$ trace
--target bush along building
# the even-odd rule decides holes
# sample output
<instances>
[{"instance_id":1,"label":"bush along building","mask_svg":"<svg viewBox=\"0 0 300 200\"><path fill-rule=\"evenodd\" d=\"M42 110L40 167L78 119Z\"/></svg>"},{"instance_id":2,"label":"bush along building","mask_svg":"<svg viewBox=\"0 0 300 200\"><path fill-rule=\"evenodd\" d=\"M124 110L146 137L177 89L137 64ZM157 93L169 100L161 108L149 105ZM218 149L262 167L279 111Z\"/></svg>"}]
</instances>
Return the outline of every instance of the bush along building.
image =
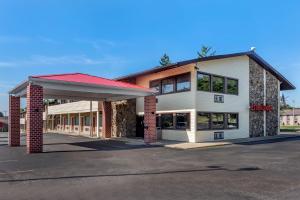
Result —
<instances>
[{"instance_id":1,"label":"bush along building","mask_svg":"<svg viewBox=\"0 0 300 200\"><path fill-rule=\"evenodd\" d=\"M156 117L157 137L161 139L191 142L211 141L215 140L267 136L278 135L280 123L280 111L279 106L281 90L291 90L296 88L288 80L257 54L253 51L213 56L189 60L150 69L121 77L115 80L155 89L156 93ZM102 103L97 101L79 101L50 106L44 112L44 126L45 132L56 132L97 137L102 137ZM144 98L137 98L111 102L111 127L112 137L144 137L144 131L148 128L144 123Z\"/></svg>"}]
</instances>

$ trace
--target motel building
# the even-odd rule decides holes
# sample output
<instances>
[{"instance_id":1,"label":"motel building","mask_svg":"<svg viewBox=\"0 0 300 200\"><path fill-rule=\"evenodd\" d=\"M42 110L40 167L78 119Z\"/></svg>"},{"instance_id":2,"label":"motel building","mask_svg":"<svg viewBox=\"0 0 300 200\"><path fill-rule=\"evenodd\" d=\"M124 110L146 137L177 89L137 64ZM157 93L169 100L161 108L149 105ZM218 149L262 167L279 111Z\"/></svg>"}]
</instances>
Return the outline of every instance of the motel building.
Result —
<instances>
[{"instance_id":1,"label":"motel building","mask_svg":"<svg viewBox=\"0 0 300 200\"><path fill-rule=\"evenodd\" d=\"M296 89L291 83L254 51L212 56L179 62L162 67L158 67L117 78L112 80L80 73L37 76L32 76L10 91L10 123L9 142L11 146L18 146L20 142L20 117L19 113L20 98L27 98L27 112L23 121L27 138L27 151L30 153L42 151L43 133L60 133L99 138L124 137L143 137L146 143L151 143L161 139L188 142L201 142L230 139L279 135L280 119L280 91ZM57 99L62 103L55 105L44 106L43 99Z\"/></svg>"}]
</instances>

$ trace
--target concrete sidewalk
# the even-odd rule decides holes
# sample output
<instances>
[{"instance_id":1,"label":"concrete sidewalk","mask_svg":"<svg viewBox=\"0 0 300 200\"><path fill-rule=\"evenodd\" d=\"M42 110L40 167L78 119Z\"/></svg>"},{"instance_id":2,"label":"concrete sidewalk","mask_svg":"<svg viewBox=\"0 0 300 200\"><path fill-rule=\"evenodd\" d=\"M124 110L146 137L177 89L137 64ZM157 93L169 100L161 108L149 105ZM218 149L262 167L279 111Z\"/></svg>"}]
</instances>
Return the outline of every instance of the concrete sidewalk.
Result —
<instances>
[{"instance_id":1,"label":"concrete sidewalk","mask_svg":"<svg viewBox=\"0 0 300 200\"><path fill-rule=\"evenodd\" d=\"M189 143L185 143L167 144L163 145L168 148L181 149L186 149L203 148L220 146L237 144L252 143L259 142L276 140L292 138L296 137L300 137L300 134L298 133L280 133L280 135L251 138L234 139L230 140L224 140L209 142Z\"/></svg>"}]
</instances>

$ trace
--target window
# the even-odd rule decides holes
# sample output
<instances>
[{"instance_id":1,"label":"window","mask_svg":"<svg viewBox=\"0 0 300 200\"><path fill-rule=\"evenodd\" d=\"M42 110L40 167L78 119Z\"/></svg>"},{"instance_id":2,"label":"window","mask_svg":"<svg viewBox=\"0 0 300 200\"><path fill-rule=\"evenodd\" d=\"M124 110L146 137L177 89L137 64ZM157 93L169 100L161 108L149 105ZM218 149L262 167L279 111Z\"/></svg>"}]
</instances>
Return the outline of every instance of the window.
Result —
<instances>
[{"instance_id":1,"label":"window","mask_svg":"<svg viewBox=\"0 0 300 200\"><path fill-rule=\"evenodd\" d=\"M190 74L186 74L184 75L183 75L176 77L176 90L177 92L190 90L191 84L190 78Z\"/></svg>"},{"instance_id":2,"label":"window","mask_svg":"<svg viewBox=\"0 0 300 200\"><path fill-rule=\"evenodd\" d=\"M89 116L85 116L84 119L84 125L86 126L90 126L90 117Z\"/></svg>"},{"instance_id":3,"label":"window","mask_svg":"<svg viewBox=\"0 0 300 200\"><path fill-rule=\"evenodd\" d=\"M168 79L162 80L162 94L173 93L175 91L174 84L174 80L175 79L172 78Z\"/></svg>"},{"instance_id":4,"label":"window","mask_svg":"<svg viewBox=\"0 0 300 200\"><path fill-rule=\"evenodd\" d=\"M155 89L157 91L156 94L159 94L161 89L161 84L160 80L155 80L157 81L151 81L150 83L150 87L151 89Z\"/></svg>"},{"instance_id":5,"label":"window","mask_svg":"<svg viewBox=\"0 0 300 200\"><path fill-rule=\"evenodd\" d=\"M213 92L224 93L224 78L222 77L216 76L212 76L212 90Z\"/></svg>"},{"instance_id":6,"label":"window","mask_svg":"<svg viewBox=\"0 0 300 200\"><path fill-rule=\"evenodd\" d=\"M238 94L238 80L234 79L227 78L227 93L230 94Z\"/></svg>"},{"instance_id":7,"label":"window","mask_svg":"<svg viewBox=\"0 0 300 200\"><path fill-rule=\"evenodd\" d=\"M224 114L222 113L212 113L211 118L211 123L212 129L224 129Z\"/></svg>"},{"instance_id":8,"label":"window","mask_svg":"<svg viewBox=\"0 0 300 200\"><path fill-rule=\"evenodd\" d=\"M189 129L190 127L190 123L189 125L190 118L189 113L176 113L176 128L179 129Z\"/></svg>"},{"instance_id":9,"label":"window","mask_svg":"<svg viewBox=\"0 0 300 200\"><path fill-rule=\"evenodd\" d=\"M174 128L173 121L173 114L162 114L161 117L161 124L162 128L167 128L165 129Z\"/></svg>"},{"instance_id":10,"label":"window","mask_svg":"<svg viewBox=\"0 0 300 200\"><path fill-rule=\"evenodd\" d=\"M198 73L197 78L197 84L198 90L203 91L210 91L210 75L205 74L201 73Z\"/></svg>"},{"instance_id":11,"label":"window","mask_svg":"<svg viewBox=\"0 0 300 200\"><path fill-rule=\"evenodd\" d=\"M74 125L79 125L79 116L75 116L74 123Z\"/></svg>"},{"instance_id":12,"label":"window","mask_svg":"<svg viewBox=\"0 0 300 200\"><path fill-rule=\"evenodd\" d=\"M228 115L227 113L227 128L232 129L237 129L238 127L238 114L229 113Z\"/></svg>"},{"instance_id":13,"label":"window","mask_svg":"<svg viewBox=\"0 0 300 200\"><path fill-rule=\"evenodd\" d=\"M197 128L200 130L210 129L210 113L198 113L197 120Z\"/></svg>"},{"instance_id":14,"label":"window","mask_svg":"<svg viewBox=\"0 0 300 200\"><path fill-rule=\"evenodd\" d=\"M186 74L182 74L170 77L164 79L156 80L151 81L149 85L150 88L153 89L157 90L157 93L155 94L167 94L177 92L190 91L191 87L191 77L190 73L184 73Z\"/></svg>"},{"instance_id":15,"label":"window","mask_svg":"<svg viewBox=\"0 0 300 200\"><path fill-rule=\"evenodd\" d=\"M238 129L239 123L239 117L238 113L210 113L198 112L197 121L197 129L200 130L210 130L229 129Z\"/></svg>"}]
</instances>

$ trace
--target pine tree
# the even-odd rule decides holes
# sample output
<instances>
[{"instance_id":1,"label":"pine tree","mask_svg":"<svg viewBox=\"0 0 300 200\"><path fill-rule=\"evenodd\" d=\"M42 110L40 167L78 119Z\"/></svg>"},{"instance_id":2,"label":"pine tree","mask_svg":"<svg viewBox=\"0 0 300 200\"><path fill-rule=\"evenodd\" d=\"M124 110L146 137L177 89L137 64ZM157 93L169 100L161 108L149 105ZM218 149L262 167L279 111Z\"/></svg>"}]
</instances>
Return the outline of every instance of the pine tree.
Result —
<instances>
[{"instance_id":1,"label":"pine tree","mask_svg":"<svg viewBox=\"0 0 300 200\"><path fill-rule=\"evenodd\" d=\"M161 58L159 62L161 66L166 66L171 64L171 62L169 56L165 53Z\"/></svg>"},{"instance_id":2,"label":"pine tree","mask_svg":"<svg viewBox=\"0 0 300 200\"><path fill-rule=\"evenodd\" d=\"M217 51L213 51L212 47L210 47L203 45L201 48L200 52L197 52L199 58L202 58L210 56L214 56L216 52Z\"/></svg>"}]
</instances>

